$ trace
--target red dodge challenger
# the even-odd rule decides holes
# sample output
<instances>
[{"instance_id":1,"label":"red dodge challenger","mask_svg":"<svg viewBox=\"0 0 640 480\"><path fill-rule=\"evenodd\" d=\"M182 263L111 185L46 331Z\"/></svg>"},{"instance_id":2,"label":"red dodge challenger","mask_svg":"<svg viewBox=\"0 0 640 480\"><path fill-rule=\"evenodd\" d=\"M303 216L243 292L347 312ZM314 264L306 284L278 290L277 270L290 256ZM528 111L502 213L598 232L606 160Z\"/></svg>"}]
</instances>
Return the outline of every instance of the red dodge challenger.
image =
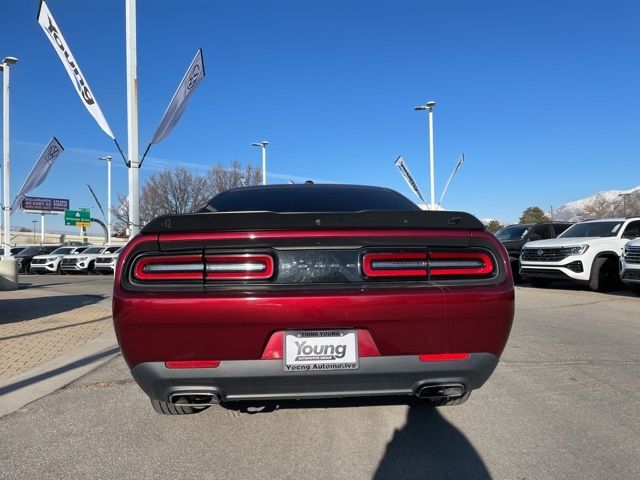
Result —
<instances>
[{"instance_id":1,"label":"red dodge challenger","mask_svg":"<svg viewBox=\"0 0 640 480\"><path fill-rule=\"evenodd\" d=\"M514 313L514 290L508 255L499 241L473 215L449 211L424 211L394 190L369 186L304 184L248 187L226 191L214 197L199 213L161 216L148 224L124 249L117 262L113 301L114 326L123 355L135 379L159 413L175 415L194 413L219 402L348 397L416 396L437 405L461 404L490 377L506 344Z\"/></svg>"}]
</instances>

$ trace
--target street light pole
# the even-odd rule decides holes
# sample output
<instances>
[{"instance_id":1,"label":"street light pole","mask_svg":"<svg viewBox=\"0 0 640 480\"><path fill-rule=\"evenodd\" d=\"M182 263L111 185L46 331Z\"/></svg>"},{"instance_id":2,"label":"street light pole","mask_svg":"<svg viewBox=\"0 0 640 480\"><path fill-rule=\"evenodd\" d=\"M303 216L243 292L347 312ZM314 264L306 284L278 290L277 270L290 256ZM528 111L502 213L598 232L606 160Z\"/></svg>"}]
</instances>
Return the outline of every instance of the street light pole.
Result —
<instances>
[{"instance_id":1,"label":"street light pole","mask_svg":"<svg viewBox=\"0 0 640 480\"><path fill-rule=\"evenodd\" d=\"M33 226L33 243L36 244L36 228L37 220L32 220Z\"/></svg>"},{"instance_id":2,"label":"street light pole","mask_svg":"<svg viewBox=\"0 0 640 480\"><path fill-rule=\"evenodd\" d=\"M10 242L10 230L11 232L10 221L11 206L10 197L10 162L9 119L10 67L18 61L15 57L7 57L3 59L0 69L3 71L3 214L4 236L3 240L4 246L4 259L11 259Z\"/></svg>"},{"instance_id":3,"label":"street light pole","mask_svg":"<svg viewBox=\"0 0 640 480\"><path fill-rule=\"evenodd\" d=\"M100 160L105 160L107 163L107 211L107 245L110 246L111 244L111 227L112 223L111 202L111 164L112 156L106 156L104 157L99 157Z\"/></svg>"},{"instance_id":4,"label":"street light pole","mask_svg":"<svg viewBox=\"0 0 640 480\"><path fill-rule=\"evenodd\" d=\"M433 108L435 105L435 101L430 101L425 105L414 107L414 110L419 111L428 111L429 119L428 117L429 125L429 151L430 173L430 208L434 208L436 206L435 201L435 169L434 165L435 161L434 149L433 126Z\"/></svg>"},{"instance_id":5,"label":"street light pole","mask_svg":"<svg viewBox=\"0 0 640 480\"><path fill-rule=\"evenodd\" d=\"M262 149L262 185L266 185L266 148L269 142L265 141L264 141L256 143L252 143L252 146L259 147L263 148Z\"/></svg>"}]
</instances>

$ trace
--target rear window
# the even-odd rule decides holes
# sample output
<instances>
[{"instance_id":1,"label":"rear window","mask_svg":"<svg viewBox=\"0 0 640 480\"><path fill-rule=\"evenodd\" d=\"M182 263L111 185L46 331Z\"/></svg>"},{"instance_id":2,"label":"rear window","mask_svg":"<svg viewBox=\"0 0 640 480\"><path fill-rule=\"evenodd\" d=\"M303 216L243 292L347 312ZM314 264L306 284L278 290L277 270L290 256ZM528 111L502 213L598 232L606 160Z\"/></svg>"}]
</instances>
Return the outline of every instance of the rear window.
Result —
<instances>
[{"instance_id":1,"label":"rear window","mask_svg":"<svg viewBox=\"0 0 640 480\"><path fill-rule=\"evenodd\" d=\"M372 187L309 185L294 186L262 187L225 191L219 194L211 199L207 206L200 211L224 212L247 211L294 212L353 212L371 210L375 211L384 210L419 210L416 205L400 194L392 190Z\"/></svg>"}]
</instances>

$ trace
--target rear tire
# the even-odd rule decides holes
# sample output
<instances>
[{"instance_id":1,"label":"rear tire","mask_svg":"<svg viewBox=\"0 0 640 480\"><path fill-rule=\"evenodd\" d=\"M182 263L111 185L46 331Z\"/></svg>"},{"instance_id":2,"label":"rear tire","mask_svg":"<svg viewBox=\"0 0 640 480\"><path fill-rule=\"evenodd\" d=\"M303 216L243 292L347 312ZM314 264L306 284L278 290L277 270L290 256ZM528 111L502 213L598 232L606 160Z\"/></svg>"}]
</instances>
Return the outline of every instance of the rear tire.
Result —
<instances>
[{"instance_id":1,"label":"rear tire","mask_svg":"<svg viewBox=\"0 0 640 480\"><path fill-rule=\"evenodd\" d=\"M182 406L178 404L172 404L161 400L151 399L152 406L156 413L167 415L187 415L191 414L198 413L208 408L208 406L200 407ZM180 399L178 403L185 403L188 401L185 399Z\"/></svg>"},{"instance_id":2,"label":"rear tire","mask_svg":"<svg viewBox=\"0 0 640 480\"><path fill-rule=\"evenodd\" d=\"M551 280L546 278L528 278L528 282L533 286L539 288L544 288L549 286L551 282Z\"/></svg>"},{"instance_id":3,"label":"rear tire","mask_svg":"<svg viewBox=\"0 0 640 480\"><path fill-rule=\"evenodd\" d=\"M595 259L592 266L589 286L592 291L599 292L606 292L616 289L619 285L620 281L618 272L619 268L618 261L611 258L603 257Z\"/></svg>"},{"instance_id":4,"label":"rear tire","mask_svg":"<svg viewBox=\"0 0 640 480\"><path fill-rule=\"evenodd\" d=\"M428 399L432 406L436 407L447 406L453 406L462 404L466 402L469 398L471 394L471 390L467 390L462 396L454 398L449 398L445 397L437 399Z\"/></svg>"}]
</instances>

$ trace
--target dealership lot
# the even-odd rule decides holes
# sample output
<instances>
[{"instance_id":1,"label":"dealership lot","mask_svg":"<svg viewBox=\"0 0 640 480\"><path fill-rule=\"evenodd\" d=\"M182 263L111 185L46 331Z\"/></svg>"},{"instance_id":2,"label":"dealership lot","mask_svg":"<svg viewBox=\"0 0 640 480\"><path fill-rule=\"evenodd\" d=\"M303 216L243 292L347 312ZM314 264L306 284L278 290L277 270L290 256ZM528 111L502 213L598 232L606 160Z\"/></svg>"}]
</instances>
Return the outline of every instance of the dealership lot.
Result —
<instances>
[{"instance_id":1,"label":"dealership lot","mask_svg":"<svg viewBox=\"0 0 640 480\"><path fill-rule=\"evenodd\" d=\"M567 283L548 289L517 286L517 312L511 337L494 377L463 406L435 409L420 404L372 406L364 402L319 401L276 405L233 405L214 407L196 416L166 417L155 414L119 356L61 390L0 419L3 443L0 453L0 478L145 478L175 476L183 478L353 478L638 478L640 474L640 393L640 298L624 290L602 295ZM93 296L97 307L108 306L111 276L23 276L20 281L35 289L49 291L48 297L76 296L74 302Z\"/></svg>"}]
</instances>

